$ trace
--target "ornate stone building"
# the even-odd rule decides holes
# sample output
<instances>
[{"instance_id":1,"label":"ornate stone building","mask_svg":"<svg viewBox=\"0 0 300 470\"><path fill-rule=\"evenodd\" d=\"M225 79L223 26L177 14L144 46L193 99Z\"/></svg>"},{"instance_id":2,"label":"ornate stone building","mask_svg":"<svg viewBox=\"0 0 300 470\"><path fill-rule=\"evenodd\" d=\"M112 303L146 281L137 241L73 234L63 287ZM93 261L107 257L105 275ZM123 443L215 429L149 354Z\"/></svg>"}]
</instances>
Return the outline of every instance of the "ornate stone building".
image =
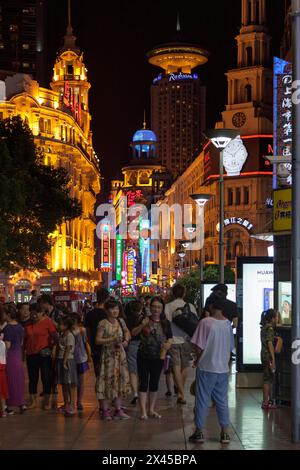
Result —
<instances>
[{"instance_id":1,"label":"ornate stone building","mask_svg":"<svg viewBox=\"0 0 300 470\"><path fill-rule=\"evenodd\" d=\"M71 290L85 292L93 292L101 279L99 272L95 270L94 261L95 252L94 245L95 220L94 215L94 208L96 197L100 190L100 178L99 161L93 148L90 126L91 117L89 112L88 93L90 88L82 53L75 43L69 17L69 23L63 45L56 59L51 86L52 90L42 88L28 75L18 74L8 77L1 83L2 97L0 104L0 119L19 115L27 122L33 133L36 146L44 151L44 163L56 167L61 166L67 169L71 178L70 191L72 197L76 197L82 204L83 213L81 217L63 224L52 234L53 245L49 257L47 270L31 272L23 271L7 276L0 274L0 293L8 299L27 300L31 289L37 289L41 292L64 290Z\"/></svg>"}]
</instances>

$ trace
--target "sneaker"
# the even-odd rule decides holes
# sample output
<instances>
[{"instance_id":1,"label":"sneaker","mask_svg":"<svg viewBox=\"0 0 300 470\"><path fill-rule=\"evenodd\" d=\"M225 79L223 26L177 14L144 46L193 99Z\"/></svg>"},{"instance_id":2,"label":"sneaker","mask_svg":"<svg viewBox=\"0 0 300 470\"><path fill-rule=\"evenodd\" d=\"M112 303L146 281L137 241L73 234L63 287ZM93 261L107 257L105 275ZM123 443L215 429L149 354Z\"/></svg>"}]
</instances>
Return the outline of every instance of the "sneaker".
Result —
<instances>
[{"instance_id":1,"label":"sneaker","mask_svg":"<svg viewBox=\"0 0 300 470\"><path fill-rule=\"evenodd\" d=\"M220 438L220 442L223 444L229 444L231 440L231 439L228 433L222 432L221 433Z\"/></svg>"},{"instance_id":2,"label":"sneaker","mask_svg":"<svg viewBox=\"0 0 300 470\"><path fill-rule=\"evenodd\" d=\"M189 437L189 441L193 443L204 443L205 441L204 435L202 431L198 430L197 430Z\"/></svg>"},{"instance_id":3,"label":"sneaker","mask_svg":"<svg viewBox=\"0 0 300 470\"><path fill-rule=\"evenodd\" d=\"M261 408L265 410L269 410L269 402L262 402Z\"/></svg>"},{"instance_id":4,"label":"sneaker","mask_svg":"<svg viewBox=\"0 0 300 470\"><path fill-rule=\"evenodd\" d=\"M7 415L5 411L0 411L0 418L4 418L8 416Z\"/></svg>"},{"instance_id":5,"label":"sneaker","mask_svg":"<svg viewBox=\"0 0 300 470\"><path fill-rule=\"evenodd\" d=\"M113 419L114 419L118 420L116 419L125 420L130 419L130 416L126 414L122 408L120 409L115 411L114 416L113 414Z\"/></svg>"},{"instance_id":6,"label":"sneaker","mask_svg":"<svg viewBox=\"0 0 300 470\"><path fill-rule=\"evenodd\" d=\"M80 403L78 403L77 406L77 410L79 411L83 411L84 409L82 404Z\"/></svg>"},{"instance_id":7,"label":"sneaker","mask_svg":"<svg viewBox=\"0 0 300 470\"><path fill-rule=\"evenodd\" d=\"M106 411L102 411L102 419L105 421L111 421L112 419L111 414L109 410L104 410Z\"/></svg>"},{"instance_id":8,"label":"sneaker","mask_svg":"<svg viewBox=\"0 0 300 470\"><path fill-rule=\"evenodd\" d=\"M66 417L70 417L75 415L75 412L73 408L69 407L65 410L64 416L65 415Z\"/></svg>"},{"instance_id":9,"label":"sneaker","mask_svg":"<svg viewBox=\"0 0 300 470\"><path fill-rule=\"evenodd\" d=\"M14 411L8 408L7 409L6 407L5 412L7 416L14 415Z\"/></svg>"},{"instance_id":10,"label":"sneaker","mask_svg":"<svg viewBox=\"0 0 300 470\"><path fill-rule=\"evenodd\" d=\"M277 409L277 407L276 403L274 403L271 399L268 404L268 408L271 409Z\"/></svg>"},{"instance_id":11,"label":"sneaker","mask_svg":"<svg viewBox=\"0 0 300 470\"><path fill-rule=\"evenodd\" d=\"M134 397L130 403L132 405L136 405L138 401L138 396L134 396Z\"/></svg>"},{"instance_id":12,"label":"sneaker","mask_svg":"<svg viewBox=\"0 0 300 470\"><path fill-rule=\"evenodd\" d=\"M185 405L187 404L186 400L180 397L177 399L177 404L181 405Z\"/></svg>"}]
</instances>

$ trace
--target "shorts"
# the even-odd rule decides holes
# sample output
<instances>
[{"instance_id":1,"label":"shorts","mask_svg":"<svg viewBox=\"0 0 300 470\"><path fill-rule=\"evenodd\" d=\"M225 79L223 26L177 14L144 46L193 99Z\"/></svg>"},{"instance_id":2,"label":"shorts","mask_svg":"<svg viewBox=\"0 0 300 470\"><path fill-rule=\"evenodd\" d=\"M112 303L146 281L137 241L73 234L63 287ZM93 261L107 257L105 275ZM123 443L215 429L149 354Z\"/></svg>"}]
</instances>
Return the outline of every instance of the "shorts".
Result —
<instances>
[{"instance_id":1,"label":"shorts","mask_svg":"<svg viewBox=\"0 0 300 470\"><path fill-rule=\"evenodd\" d=\"M173 366L179 366L183 369L187 368L190 364L191 359L192 345L190 342L186 342L182 344L173 344L169 352L171 357L172 365Z\"/></svg>"},{"instance_id":2,"label":"shorts","mask_svg":"<svg viewBox=\"0 0 300 470\"><path fill-rule=\"evenodd\" d=\"M269 363L265 362L263 364L263 383L266 384L271 384L272 386L274 379L274 374L271 369Z\"/></svg>"},{"instance_id":3,"label":"shorts","mask_svg":"<svg viewBox=\"0 0 300 470\"><path fill-rule=\"evenodd\" d=\"M134 341L130 341L130 342L126 351L128 368L130 374L131 373L136 375L138 374L137 365L137 356L140 342L135 340Z\"/></svg>"}]
</instances>

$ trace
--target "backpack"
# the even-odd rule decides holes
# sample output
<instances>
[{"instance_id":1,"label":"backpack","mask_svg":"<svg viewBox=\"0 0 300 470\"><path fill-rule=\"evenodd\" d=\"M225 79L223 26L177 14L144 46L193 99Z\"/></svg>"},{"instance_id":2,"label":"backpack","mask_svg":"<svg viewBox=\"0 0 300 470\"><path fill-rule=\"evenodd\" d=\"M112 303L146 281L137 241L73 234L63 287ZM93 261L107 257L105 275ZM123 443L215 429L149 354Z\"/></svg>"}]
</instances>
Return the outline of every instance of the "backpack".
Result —
<instances>
[{"instance_id":1,"label":"backpack","mask_svg":"<svg viewBox=\"0 0 300 470\"><path fill-rule=\"evenodd\" d=\"M156 331L152 331L148 337L141 341L139 349L142 356L150 360L152 360L159 359L162 346L162 342L160 337L156 334Z\"/></svg>"},{"instance_id":2,"label":"backpack","mask_svg":"<svg viewBox=\"0 0 300 470\"><path fill-rule=\"evenodd\" d=\"M190 337L192 337L198 325L199 321L197 314L196 314L191 311L190 304L186 303L183 307L177 308L175 312L176 314L173 319L173 323L186 333Z\"/></svg>"}]
</instances>

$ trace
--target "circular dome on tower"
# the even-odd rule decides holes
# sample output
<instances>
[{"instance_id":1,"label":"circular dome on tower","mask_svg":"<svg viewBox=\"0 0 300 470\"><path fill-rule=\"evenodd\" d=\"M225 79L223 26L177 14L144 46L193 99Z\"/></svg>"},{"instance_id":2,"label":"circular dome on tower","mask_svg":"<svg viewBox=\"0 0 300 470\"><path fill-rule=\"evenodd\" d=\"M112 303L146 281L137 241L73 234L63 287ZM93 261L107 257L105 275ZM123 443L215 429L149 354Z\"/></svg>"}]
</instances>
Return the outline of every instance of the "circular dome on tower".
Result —
<instances>
[{"instance_id":1,"label":"circular dome on tower","mask_svg":"<svg viewBox=\"0 0 300 470\"><path fill-rule=\"evenodd\" d=\"M157 138L154 132L150 130L145 129L141 129L136 132L135 133L132 140L134 142L144 142L142 141L149 142L157 142Z\"/></svg>"}]
</instances>

